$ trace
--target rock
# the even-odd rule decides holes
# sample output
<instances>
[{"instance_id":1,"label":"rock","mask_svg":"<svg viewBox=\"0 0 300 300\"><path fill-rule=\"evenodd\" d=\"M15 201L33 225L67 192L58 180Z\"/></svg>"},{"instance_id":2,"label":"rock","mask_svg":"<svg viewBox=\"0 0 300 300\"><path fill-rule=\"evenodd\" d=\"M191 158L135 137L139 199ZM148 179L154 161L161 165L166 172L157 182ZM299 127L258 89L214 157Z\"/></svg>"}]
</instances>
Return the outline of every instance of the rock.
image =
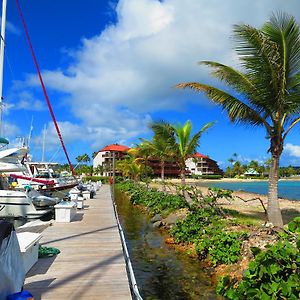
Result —
<instances>
[{"instance_id":1,"label":"rock","mask_svg":"<svg viewBox=\"0 0 300 300\"><path fill-rule=\"evenodd\" d=\"M158 221L156 222L155 222L152 224L153 228L158 228L162 226L162 224L163 226L162 221Z\"/></svg>"},{"instance_id":2,"label":"rock","mask_svg":"<svg viewBox=\"0 0 300 300\"><path fill-rule=\"evenodd\" d=\"M188 209L180 209L170 214L164 221L167 226L170 226L175 224L178 220L182 220L185 219L188 213Z\"/></svg>"},{"instance_id":3,"label":"rock","mask_svg":"<svg viewBox=\"0 0 300 300\"><path fill-rule=\"evenodd\" d=\"M162 220L162 218L160 214L156 214L153 218L152 216L151 222L154 223Z\"/></svg>"}]
</instances>

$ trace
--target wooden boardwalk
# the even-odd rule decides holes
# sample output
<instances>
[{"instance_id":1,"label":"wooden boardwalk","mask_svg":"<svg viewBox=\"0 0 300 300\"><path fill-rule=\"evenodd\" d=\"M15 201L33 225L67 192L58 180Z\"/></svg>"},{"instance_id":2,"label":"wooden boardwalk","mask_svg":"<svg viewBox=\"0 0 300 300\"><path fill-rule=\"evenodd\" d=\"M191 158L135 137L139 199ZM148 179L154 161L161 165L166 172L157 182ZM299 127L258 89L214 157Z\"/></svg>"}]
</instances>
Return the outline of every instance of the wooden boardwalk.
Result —
<instances>
[{"instance_id":1,"label":"wooden boardwalk","mask_svg":"<svg viewBox=\"0 0 300 300\"><path fill-rule=\"evenodd\" d=\"M24 289L29 291L34 295L34 299L47 299L51 300L64 299L72 300L73 299L116 299L120 300L125 299L132 299L129 286L120 238L110 195L110 186L104 185L98 190L96 198L85 201L85 209L77 212L75 219L70 223L55 223L42 232L43 237L40 245L59 248L61 253L55 257L51 258L41 258L27 274Z\"/></svg>"}]
</instances>

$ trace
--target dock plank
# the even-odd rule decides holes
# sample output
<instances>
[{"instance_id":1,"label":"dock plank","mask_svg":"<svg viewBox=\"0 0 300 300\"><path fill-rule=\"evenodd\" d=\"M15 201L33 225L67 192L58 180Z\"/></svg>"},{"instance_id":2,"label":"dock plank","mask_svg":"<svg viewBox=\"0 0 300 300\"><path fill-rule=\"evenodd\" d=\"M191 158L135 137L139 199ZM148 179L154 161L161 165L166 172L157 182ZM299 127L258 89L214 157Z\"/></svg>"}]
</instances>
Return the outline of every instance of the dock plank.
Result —
<instances>
[{"instance_id":1,"label":"dock plank","mask_svg":"<svg viewBox=\"0 0 300 300\"><path fill-rule=\"evenodd\" d=\"M42 233L41 245L59 248L61 253L55 257L39 259L29 272L26 277L24 289L30 291L34 296L35 300L42 299L46 300L61 299L75 300L80 299L116 299L123 300L132 299L130 291L123 252L110 194L110 187L104 184L97 193L96 197L87 201L84 210L77 213L76 218L70 223L55 223L46 229Z\"/></svg>"}]
</instances>

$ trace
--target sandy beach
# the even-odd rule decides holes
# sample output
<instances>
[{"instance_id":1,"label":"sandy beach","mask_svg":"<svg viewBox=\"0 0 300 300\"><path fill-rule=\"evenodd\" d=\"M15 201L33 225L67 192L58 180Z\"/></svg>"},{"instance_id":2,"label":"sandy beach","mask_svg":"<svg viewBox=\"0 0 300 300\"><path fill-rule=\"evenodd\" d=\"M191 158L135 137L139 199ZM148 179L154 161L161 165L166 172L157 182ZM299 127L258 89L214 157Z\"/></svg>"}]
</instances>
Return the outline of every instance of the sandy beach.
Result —
<instances>
[{"instance_id":1,"label":"sandy beach","mask_svg":"<svg viewBox=\"0 0 300 300\"><path fill-rule=\"evenodd\" d=\"M267 195L263 195L259 194L246 192L242 191L233 191L234 200L230 202L226 200L220 200L220 205L225 208L233 209L251 216L260 218L264 222L266 219L265 213L260 201L258 200L251 201L245 202L238 198L241 198L246 201L256 198L260 198L267 208ZM279 198L279 202L282 213L284 224L286 224L295 217L300 215L300 201L287 199ZM238 179L232 178L228 179L212 180L186 179L187 184L191 183L194 184L198 182L204 183L209 182L242 182L253 181L256 179ZM207 193L208 187L199 186L198 188L205 194ZM173 179L168 182L175 184L181 182L180 179ZM261 181L260 179L255 181Z\"/></svg>"}]
</instances>

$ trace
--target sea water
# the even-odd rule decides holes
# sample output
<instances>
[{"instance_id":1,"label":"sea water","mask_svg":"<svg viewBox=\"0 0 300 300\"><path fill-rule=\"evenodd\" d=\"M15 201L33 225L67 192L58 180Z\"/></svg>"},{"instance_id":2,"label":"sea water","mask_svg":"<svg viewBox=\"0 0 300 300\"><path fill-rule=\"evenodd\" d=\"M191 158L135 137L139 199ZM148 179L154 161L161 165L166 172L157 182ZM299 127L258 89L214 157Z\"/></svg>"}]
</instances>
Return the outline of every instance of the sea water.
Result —
<instances>
[{"instance_id":1,"label":"sea water","mask_svg":"<svg viewBox=\"0 0 300 300\"><path fill-rule=\"evenodd\" d=\"M205 183L206 186L215 187L237 191L238 190L242 190L242 191L266 195L268 192L268 181L256 181L250 182L252 181L242 182L229 182L222 181L218 182ZM286 180L280 180L278 183L278 193L279 197L288 199L293 200L300 200L300 181Z\"/></svg>"}]
</instances>

